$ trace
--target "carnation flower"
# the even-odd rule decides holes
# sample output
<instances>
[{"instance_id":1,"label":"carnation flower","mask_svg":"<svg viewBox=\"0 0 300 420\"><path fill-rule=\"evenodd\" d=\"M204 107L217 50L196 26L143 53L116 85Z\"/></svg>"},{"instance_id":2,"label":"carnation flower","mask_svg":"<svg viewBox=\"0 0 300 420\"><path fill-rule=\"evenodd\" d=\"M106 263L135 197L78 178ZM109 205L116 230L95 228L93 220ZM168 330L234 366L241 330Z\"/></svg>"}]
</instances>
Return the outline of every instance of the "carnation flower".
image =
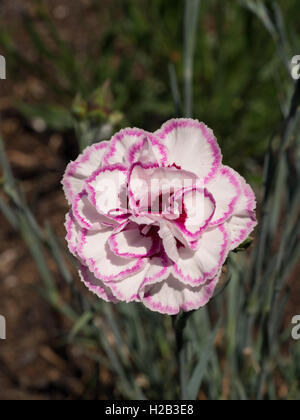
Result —
<instances>
[{"instance_id":1,"label":"carnation flower","mask_svg":"<svg viewBox=\"0 0 300 420\"><path fill-rule=\"evenodd\" d=\"M229 167L223 165L221 152L213 132L204 124L192 119L172 119L164 124L160 130L150 133L138 128L120 130L111 140L90 146L73 162L68 165L63 180L64 191L71 208L66 218L67 240L70 251L80 262L79 273L82 280L89 289L101 298L111 303L140 301L151 310L174 315L181 310L188 311L204 306L211 298L219 279L222 267L229 253L246 239L256 224L255 210L255 196L251 188L239 174Z\"/></svg>"}]
</instances>

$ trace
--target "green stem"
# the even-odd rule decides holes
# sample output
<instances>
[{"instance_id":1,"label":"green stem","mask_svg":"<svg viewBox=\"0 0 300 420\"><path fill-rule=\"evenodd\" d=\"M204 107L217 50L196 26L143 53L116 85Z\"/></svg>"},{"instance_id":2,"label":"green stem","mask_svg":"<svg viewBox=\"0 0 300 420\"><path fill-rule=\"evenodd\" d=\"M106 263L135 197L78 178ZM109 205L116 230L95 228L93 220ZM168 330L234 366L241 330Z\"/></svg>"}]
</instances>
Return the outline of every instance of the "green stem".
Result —
<instances>
[{"instance_id":1,"label":"green stem","mask_svg":"<svg viewBox=\"0 0 300 420\"><path fill-rule=\"evenodd\" d=\"M194 63L194 57L196 42L198 20L199 16L200 0L185 0L184 23L184 111L185 117L192 118L193 108L193 85Z\"/></svg>"},{"instance_id":2,"label":"green stem","mask_svg":"<svg viewBox=\"0 0 300 420\"><path fill-rule=\"evenodd\" d=\"M172 323L175 336L176 350L176 357L179 369L179 390L180 388L179 397L180 400L187 400L187 383L186 358L186 351L184 337L184 331L187 321L189 317L194 311L189 311L191 312L186 312L182 314L172 316Z\"/></svg>"}]
</instances>

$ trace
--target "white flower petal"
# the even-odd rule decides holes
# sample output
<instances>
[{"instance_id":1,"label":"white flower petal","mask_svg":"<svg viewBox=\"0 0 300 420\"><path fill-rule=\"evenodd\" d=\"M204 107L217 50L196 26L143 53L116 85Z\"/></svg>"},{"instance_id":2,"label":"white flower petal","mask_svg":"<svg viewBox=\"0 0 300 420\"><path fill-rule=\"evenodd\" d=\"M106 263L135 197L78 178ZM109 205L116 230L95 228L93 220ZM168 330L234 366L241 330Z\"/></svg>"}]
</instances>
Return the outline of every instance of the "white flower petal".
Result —
<instances>
[{"instance_id":1,"label":"white flower petal","mask_svg":"<svg viewBox=\"0 0 300 420\"><path fill-rule=\"evenodd\" d=\"M173 265L173 272L174 276L185 283L195 286L205 283L210 278L214 277L226 260L229 251L230 239L226 228L223 224L204 232L198 242L198 247L196 251L194 251L186 247L180 247L178 251L179 253L179 260Z\"/></svg>"},{"instance_id":2,"label":"white flower petal","mask_svg":"<svg viewBox=\"0 0 300 420\"><path fill-rule=\"evenodd\" d=\"M84 187L84 183L87 178L96 170L102 165L104 155L108 146L108 142L103 141L103 142L95 144L85 149L83 153L73 162L70 162L66 169L62 182L65 194L70 205L73 201L77 194L81 192Z\"/></svg>"},{"instance_id":3,"label":"white flower petal","mask_svg":"<svg viewBox=\"0 0 300 420\"><path fill-rule=\"evenodd\" d=\"M179 191L172 197L172 201L174 201L175 209L178 213L179 217L174 220L174 224L186 239L189 242L198 240L201 234L207 227L213 217L216 206L214 198L206 189L193 187L193 188Z\"/></svg>"},{"instance_id":4,"label":"white flower petal","mask_svg":"<svg viewBox=\"0 0 300 420\"><path fill-rule=\"evenodd\" d=\"M110 286L105 285L102 281L96 278L93 273L91 273L87 267L81 264L79 268L79 275L82 281L88 289L99 297L108 302L111 302L116 303L120 301L114 296L114 295L109 287Z\"/></svg>"},{"instance_id":5,"label":"white flower petal","mask_svg":"<svg viewBox=\"0 0 300 420\"><path fill-rule=\"evenodd\" d=\"M104 164L108 165L117 164L122 164L126 166L130 166L131 156L131 152L132 147L141 143L150 134L141 129L135 128L127 128L120 131L113 136L109 143L109 147L108 147L104 157Z\"/></svg>"},{"instance_id":6,"label":"white flower petal","mask_svg":"<svg viewBox=\"0 0 300 420\"><path fill-rule=\"evenodd\" d=\"M221 164L222 157L221 152L213 132L204 124L192 119L173 119L165 123L155 134L167 150L168 162L171 166L174 163L182 169L193 172L201 179L207 182L215 176Z\"/></svg>"},{"instance_id":7,"label":"white flower petal","mask_svg":"<svg viewBox=\"0 0 300 420\"><path fill-rule=\"evenodd\" d=\"M108 241L111 249L116 255L127 258L133 258L148 257L152 255L159 250L159 244L156 235L154 237L149 234L148 236L143 235L138 225L137 224L125 222L122 226L121 232L119 229L110 236Z\"/></svg>"},{"instance_id":8,"label":"white flower petal","mask_svg":"<svg viewBox=\"0 0 300 420\"><path fill-rule=\"evenodd\" d=\"M66 216L65 227L67 232L66 239L68 246L69 250L72 254L74 256L79 259L79 256L77 252L77 243L80 230L80 227L75 217L74 216L72 211L70 211Z\"/></svg>"},{"instance_id":9,"label":"white flower petal","mask_svg":"<svg viewBox=\"0 0 300 420\"><path fill-rule=\"evenodd\" d=\"M105 282L115 280L123 279L142 270L147 263L146 259L138 258L140 259L129 259L115 255L108 244L108 240L112 233L112 229L104 229L100 231L92 231L82 230L78 242L77 250L78 254L84 263L96 277Z\"/></svg>"},{"instance_id":10,"label":"white flower petal","mask_svg":"<svg viewBox=\"0 0 300 420\"><path fill-rule=\"evenodd\" d=\"M131 167L128 176L128 195L132 208L140 212L147 211L153 214L161 213L165 215L169 213L168 210L172 194L175 192L184 188L190 188L197 183L197 177L191 172L181 170L173 166L171 167L160 167L156 164L149 164L145 165L139 162Z\"/></svg>"},{"instance_id":11,"label":"white flower petal","mask_svg":"<svg viewBox=\"0 0 300 420\"><path fill-rule=\"evenodd\" d=\"M127 172L126 167L120 164L116 164L114 165L104 166L93 173L88 179L85 184L88 195L90 201L99 213L109 216L113 216L114 213L118 218L122 214L127 214L127 200L123 193L126 189Z\"/></svg>"},{"instance_id":12,"label":"white flower petal","mask_svg":"<svg viewBox=\"0 0 300 420\"><path fill-rule=\"evenodd\" d=\"M178 314L180 310L187 311L195 310L206 305L213 295L214 291L219 279L220 273L218 273L213 279L209 280L204 284L196 287L184 284L174 277L170 276L165 280L146 287L145 288L142 300L145 306L152 310L165 314L174 315Z\"/></svg>"},{"instance_id":13,"label":"white flower petal","mask_svg":"<svg viewBox=\"0 0 300 420\"><path fill-rule=\"evenodd\" d=\"M162 240L164 250L169 258L174 262L178 261L179 257L176 240L170 228L168 223L166 221L162 221L160 224L160 228L158 232L159 235Z\"/></svg>"},{"instance_id":14,"label":"white flower petal","mask_svg":"<svg viewBox=\"0 0 300 420\"><path fill-rule=\"evenodd\" d=\"M206 187L213 196L216 203L216 208L213 217L209 223L211 226L216 225L222 223L226 220L233 214L236 205L241 195L241 188L239 179L237 173L232 169L224 165L220 170L215 178L211 182L206 185Z\"/></svg>"},{"instance_id":15,"label":"white flower petal","mask_svg":"<svg viewBox=\"0 0 300 420\"><path fill-rule=\"evenodd\" d=\"M146 137L142 137L140 141L136 142L130 147L129 152L129 161L130 165L135 164L133 163L139 162L145 164L151 163L160 165L165 165L167 161L167 155L165 147L162 145L156 137L149 133L148 133Z\"/></svg>"},{"instance_id":16,"label":"white flower petal","mask_svg":"<svg viewBox=\"0 0 300 420\"><path fill-rule=\"evenodd\" d=\"M117 225L117 222L111 218L99 213L93 204L89 201L87 192L84 190L76 196L74 200L73 207L73 213L77 221L82 228L97 230L101 229L101 228L109 226L113 227Z\"/></svg>"},{"instance_id":17,"label":"white flower petal","mask_svg":"<svg viewBox=\"0 0 300 420\"><path fill-rule=\"evenodd\" d=\"M253 230L257 224L257 221L255 213L256 203L255 195L252 189L240 175L239 177L242 193L235 207L233 214L226 224L230 233L231 241L230 250L234 249L244 241L250 234Z\"/></svg>"}]
</instances>

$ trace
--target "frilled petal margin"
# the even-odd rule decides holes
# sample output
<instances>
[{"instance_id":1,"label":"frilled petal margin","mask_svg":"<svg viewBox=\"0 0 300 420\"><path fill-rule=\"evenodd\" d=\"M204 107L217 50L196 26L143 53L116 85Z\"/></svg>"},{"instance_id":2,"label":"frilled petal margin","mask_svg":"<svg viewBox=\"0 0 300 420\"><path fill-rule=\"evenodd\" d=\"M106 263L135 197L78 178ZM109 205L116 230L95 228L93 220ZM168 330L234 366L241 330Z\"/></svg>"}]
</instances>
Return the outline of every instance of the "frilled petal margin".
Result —
<instances>
[{"instance_id":1,"label":"frilled petal margin","mask_svg":"<svg viewBox=\"0 0 300 420\"><path fill-rule=\"evenodd\" d=\"M170 276L168 278L153 285L149 285L144 288L141 299L145 306L152 310L165 314L173 315L178 313L180 310L187 311L195 310L206 305L211 298L220 277L220 273L218 273L212 280L208 280L205 284L194 287L184 284L177 279Z\"/></svg>"},{"instance_id":2,"label":"frilled petal margin","mask_svg":"<svg viewBox=\"0 0 300 420\"><path fill-rule=\"evenodd\" d=\"M102 281L98 279L89 271L88 267L85 266L81 264L79 268L79 275L82 281L88 289L99 297L108 302L118 303L119 301L114 295L109 287L102 282Z\"/></svg>"},{"instance_id":3,"label":"frilled petal margin","mask_svg":"<svg viewBox=\"0 0 300 420\"><path fill-rule=\"evenodd\" d=\"M135 162L140 161L154 162L164 166L167 158L165 148L153 134L137 128L128 128L122 130L112 137L110 144L104 156L104 164L109 165L119 163L121 163L128 167Z\"/></svg>"},{"instance_id":4,"label":"frilled petal margin","mask_svg":"<svg viewBox=\"0 0 300 420\"><path fill-rule=\"evenodd\" d=\"M78 234L80 230L80 227L75 217L74 216L72 211L70 211L66 216L65 227L67 232L66 239L68 246L68 248L72 255L76 257L76 258L80 258L77 252L77 246Z\"/></svg>"},{"instance_id":5,"label":"frilled petal margin","mask_svg":"<svg viewBox=\"0 0 300 420\"><path fill-rule=\"evenodd\" d=\"M114 254L109 245L108 240L112 233L111 229L109 228L98 231L89 231L82 229L78 238L77 253L81 259L95 275L99 279L105 282L113 280L120 280L132 275L142 270L147 263L147 260L142 258L132 259L121 257Z\"/></svg>"},{"instance_id":6,"label":"frilled petal margin","mask_svg":"<svg viewBox=\"0 0 300 420\"><path fill-rule=\"evenodd\" d=\"M215 276L224 263L227 257L230 244L230 238L226 226L220 224L220 226L204 232L199 240L198 248L195 252L185 247L178 248L179 258L173 267L173 275L183 282L195 286L203 284L209 279Z\"/></svg>"},{"instance_id":7,"label":"frilled petal margin","mask_svg":"<svg viewBox=\"0 0 300 420\"><path fill-rule=\"evenodd\" d=\"M197 179L196 175L188 171L181 170L174 166L160 167L156 164L145 164L138 162L131 166L128 172L128 196L132 207L137 211L142 211L147 208L153 214L166 214L167 209L167 205L170 201L171 195L184 188L190 188L196 185L198 179ZM162 202L159 202L158 197L163 198Z\"/></svg>"},{"instance_id":8,"label":"frilled petal margin","mask_svg":"<svg viewBox=\"0 0 300 420\"><path fill-rule=\"evenodd\" d=\"M129 150L129 155L128 159L130 164L131 165L137 162L143 163L147 163L151 162L151 163L160 165L165 166L167 162L167 153L166 149L158 140L153 134L148 133L146 136L132 145Z\"/></svg>"},{"instance_id":9,"label":"frilled petal margin","mask_svg":"<svg viewBox=\"0 0 300 420\"><path fill-rule=\"evenodd\" d=\"M98 230L106 226L110 226L112 227L116 226L117 222L111 218L99 213L89 200L87 191L84 190L76 196L73 202L73 213L79 225L83 228L90 230Z\"/></svg>"},{"instance_id":10,"label":"frilled petal margin","mask_svg":"<svg viewBox=\"0 0 300 420\"><path fill-rule=\"evenodd\" d=\"M210 226L214 226L224 222L226 220L233 214L236 205L241 194L241 188L238 174L234 170L227 166L223 166L220 170L215 178L205 186L214 198L216 205L215 211L213 216L209 223Z\"/></svg>"},{"instance_id":11,"label":"frilled petal margin","mask_svg":"<svg viewBox=\"0 0 300 420\"><path fill-rule=\"evenodd\" d=\"M201 189L196 187L194 188L185 190L185 189L178 191L174 196L174 210L176 211L177 206L180 216L173 221L177 227L187 239L189 241L193 241L197 240L213 218L216 207L215 198L205 189Z\"/></svg>"},{"instance_id":12,"label":"frilled petal margin","mask_svg":"<svg viewBox=\"0 0 300 420\"><path fill-rule=\"evenodd\" d=\"M230 234L231 242L229 250L233 250L246 239L253 230L257 224L257 221L255 213L256 203L255 195L252 189L240 175L238 175L241 187L242 193L237 203L233 214L226 224Z\"/></svg>"},{"instance_id":13,"label":"frilled petal margin","mask_svg":"<svg viewBox=\"0 0 300 420\"><path fill-rule=\"evenodd\" d=\"M139 225L126 221L122 226L120 231L120 227L117 228L117 232L113 233L109 238L108 242L113 252L120 257L131 258L149 257L158 251L159 247L159 243L156 236L146 235L143 234L139 226Z\"/></svg>"},{"instance_id":14,"label":"frilled petal margin","mask_svg":"<svg viewBox=\"0 0 300 420\"><path fill-rule=\"evenodd\" d=\"M103 142L95 144L85 149L83 153L73 162L70 162L66 169L65 173L63 177L62 183L67 200L71 205L75 198L83 189L85 180L96 170L100 167L105 153L109 143L104 141Z\"/></svg>"},{"instance_id":15,"label":"frilled petal margin","mask_svg":"<svg viewBox=\"0 0 300 420\"><path fill-rule=\"evenodd\" d=\"M112 292L116 298L126 302L137 301L141 301L141 295L143 288L148 284L153 284L159 282L163 280L168 276L170 272L170 268L163 258L157 257L152 257L148 262L141 271L126 278L122 280L116 281L110 281L104 284L110 287ZM141 282L141 279L145 279Z\"/></svg>"},{"instance_id":16,"label":"frilled petal margin","mask_svg":"<svg viewBox=\"0 0 300 420\"><path fill-rule=\"evenodd\" d=\"M122 164L116 164L112 165L104 166L97 170L89 177L85 183L85 187L90 201L99 213L105 215L109 215L114 211L118 211L118 216L120 216L119 210L123 208L123 213L127 214L127 202L123 202L120 192L124 189L126 189L127 173L126 167Z\"/></svg>"},{"instance_id":17,"label":"frilled petal margin","mask_svg":"<svg viewBox=\"0 0 300 420\"><path fill-rule=\"evenodd\" d=\"M221 164L222 158L221 152L212 130L207 127L204 123L191 119L181 118L183 119L172 119L165 123L160 130L156 131L154 134L167 149L168 164L171 165L174 163L182 169L193 172L200 178L207 182L215 177Z\"/></svg>"}]
</instances>

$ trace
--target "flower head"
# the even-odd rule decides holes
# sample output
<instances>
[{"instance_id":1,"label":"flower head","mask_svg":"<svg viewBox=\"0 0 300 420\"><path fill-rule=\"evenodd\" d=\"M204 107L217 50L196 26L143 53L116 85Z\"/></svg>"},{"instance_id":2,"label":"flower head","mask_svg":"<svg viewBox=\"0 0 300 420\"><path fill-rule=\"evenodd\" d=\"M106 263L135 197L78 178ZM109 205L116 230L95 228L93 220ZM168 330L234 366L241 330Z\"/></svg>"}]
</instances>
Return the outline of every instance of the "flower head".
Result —
<instances>
[{"instance_id":1,"label":"flower head","mask_svg":"<svg viewBox=\"0 0 300 420\"><path fill-rule=\"evenodd\" d=\"M86 286L104 300L113 302L126 301L138 301L153 310L168 314L177 314L180 310L189 311L205 305L211 298L220 276L221 269L230 251L244 241L256 225L255 208L255 197L251 188L239 174L229 167L223 165L221 152L212 131L204 124L192 119L174 119L167 122L155 134L139 129L123 129L109 141L98 143L86 149L76 160L68 165L63 180L64 191L71 207L66 219L67 239L70 250L80 262L79 274Z\"/></svg>"}]
</instances>

